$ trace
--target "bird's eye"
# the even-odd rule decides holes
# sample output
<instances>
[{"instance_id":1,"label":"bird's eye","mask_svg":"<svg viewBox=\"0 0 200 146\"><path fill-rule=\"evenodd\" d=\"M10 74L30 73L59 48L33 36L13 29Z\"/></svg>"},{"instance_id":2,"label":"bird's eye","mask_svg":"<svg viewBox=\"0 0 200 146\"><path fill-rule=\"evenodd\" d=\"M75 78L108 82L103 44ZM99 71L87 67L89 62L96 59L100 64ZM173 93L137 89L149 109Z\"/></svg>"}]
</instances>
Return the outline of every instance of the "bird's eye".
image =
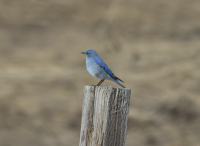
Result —
<instances>
[{"instance_id":1,"label":"bird's eye","mask_svg":"<svg viewBox=\"0 0 200 146\"><path fill-rule=\"evenodd\" d=\"M88 52L85 54L90 54Z\"/></svg>"}]
</instances>

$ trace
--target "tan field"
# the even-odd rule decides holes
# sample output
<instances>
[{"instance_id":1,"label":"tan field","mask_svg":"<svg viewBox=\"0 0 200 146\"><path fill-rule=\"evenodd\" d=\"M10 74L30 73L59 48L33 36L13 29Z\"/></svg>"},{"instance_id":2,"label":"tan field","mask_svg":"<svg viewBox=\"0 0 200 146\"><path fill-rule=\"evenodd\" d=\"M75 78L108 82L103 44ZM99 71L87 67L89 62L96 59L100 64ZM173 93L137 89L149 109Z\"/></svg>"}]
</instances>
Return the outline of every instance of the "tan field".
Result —
<instances>
[{"instance_id":1,"label":"tan field","mask_svg":"<svg viewBox=\"0 0 200 146\"><path fill-rule=\"evenodd\" d=\"M124 81L124 85L132 91L130 106L126 146L200 146L200 1L196 0L124 0L35 0L0 0L0 146L77 146L79 142L83 91L85 85L96 85L99 81L88 74L85 65L85 56L80 53L90 48L95 49L115 75ZM108 86L119 87L115 82L105 81L101 86Z\"/></svg>"}]
</instances>

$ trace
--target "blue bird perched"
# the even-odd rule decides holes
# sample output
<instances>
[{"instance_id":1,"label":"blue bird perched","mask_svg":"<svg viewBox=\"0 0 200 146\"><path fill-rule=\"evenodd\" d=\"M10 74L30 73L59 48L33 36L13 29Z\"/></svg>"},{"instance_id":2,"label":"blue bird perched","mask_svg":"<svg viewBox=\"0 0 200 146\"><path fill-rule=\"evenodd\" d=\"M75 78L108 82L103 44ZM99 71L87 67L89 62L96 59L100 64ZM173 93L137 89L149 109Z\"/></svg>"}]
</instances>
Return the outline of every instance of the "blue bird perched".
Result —
<instances>
[{"instance_id":1,"label":"blue bird perched","mask_svg":"<svg viewBox=\"0 0 200 146\"><path fill-rule=\"evenodd\" d=\"M92 49L88 49L87 51L83 52L80 53L85 54L86 58L86 66L87 70L92 76L101 80L97 85L98 86L99 86L103 83L105 79L110 80L115 82L122 87L124 88L126 87L122 85L119 81L123 82L122 80L115 76L112 72L104 62L98 55L96 51Z\"/></svg>"}]
</instances>

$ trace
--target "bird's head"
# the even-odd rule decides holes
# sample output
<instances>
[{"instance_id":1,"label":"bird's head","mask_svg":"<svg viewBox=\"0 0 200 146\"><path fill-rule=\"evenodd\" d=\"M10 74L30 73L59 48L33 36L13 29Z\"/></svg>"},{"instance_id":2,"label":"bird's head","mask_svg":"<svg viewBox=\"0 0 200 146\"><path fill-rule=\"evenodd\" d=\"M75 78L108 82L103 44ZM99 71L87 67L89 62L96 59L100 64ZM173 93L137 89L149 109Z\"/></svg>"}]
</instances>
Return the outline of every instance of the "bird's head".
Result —
<instances>
[{"instance_id":1,"label":"bird's head","mask_svg":"<svg viewBox=\"0 0 200 146\"><path fill-rule=\"evenodd\" d=\"M94 57L98 55L96 51L92 49L88 49L87 51L83 52L80 53L85 54L86 58L89 58Z\"/></svg>"}]
</instances>

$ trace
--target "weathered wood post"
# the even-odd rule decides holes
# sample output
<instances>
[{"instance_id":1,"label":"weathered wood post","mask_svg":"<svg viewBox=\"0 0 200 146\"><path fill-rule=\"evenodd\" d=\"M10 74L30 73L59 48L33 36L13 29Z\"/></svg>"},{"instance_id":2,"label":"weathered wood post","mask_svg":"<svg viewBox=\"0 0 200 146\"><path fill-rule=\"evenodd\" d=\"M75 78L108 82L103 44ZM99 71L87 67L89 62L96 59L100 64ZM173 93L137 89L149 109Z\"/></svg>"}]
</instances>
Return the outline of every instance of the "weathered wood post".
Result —
<instances>
[{"instance_id":1,"label":"weathered wood post","mask_svg":"<svg viewBox=\"0 0 200 146\"><path fill-rule=\"evenodd\" d=\"M128 116L131 90L127 88L120 88L97 86L85 86L84 91L82 110L82 119L80 137L80 141L79 146L125 146L126 139L127 125Z\"/></svg>"}]
</instances>

